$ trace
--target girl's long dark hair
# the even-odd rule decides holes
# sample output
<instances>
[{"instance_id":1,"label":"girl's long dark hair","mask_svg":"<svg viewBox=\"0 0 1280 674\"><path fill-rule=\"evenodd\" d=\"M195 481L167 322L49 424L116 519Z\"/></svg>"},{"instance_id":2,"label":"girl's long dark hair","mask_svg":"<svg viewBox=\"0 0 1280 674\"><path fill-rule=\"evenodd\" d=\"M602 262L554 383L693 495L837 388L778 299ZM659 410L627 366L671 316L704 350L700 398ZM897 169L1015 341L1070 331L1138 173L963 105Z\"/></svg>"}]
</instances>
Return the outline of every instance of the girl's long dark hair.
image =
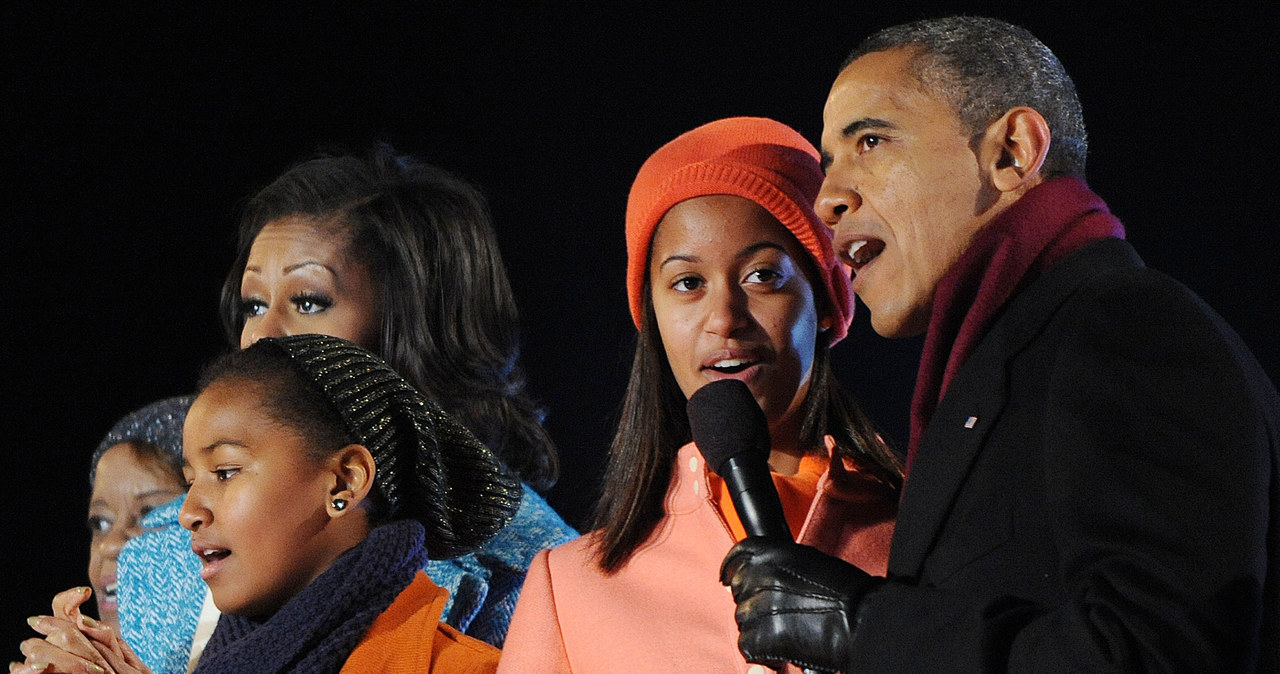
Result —
<instances>
[{"instance_id":1,"label":"girl's long dark hair","mask_svg":"<svg viewBox=\"0 0 1280 674\"><path fill-rule=\"evenodd\" d=\"M638 335L631 373L621 410L619 427L610 448L610 455L595 516L597 563L605 573L616 573L652 533L665 514L664 502L678 449L691 441L685 398L673 376L657 327L650 290L646 281L642 297L644 319ZM876 477L896 492L902 487L902 467L898 458L885 444L866 415L839 384L831 370L827 332L821 332L816 345L809 390L802 404L801 447L824 448L824 435L833 436L836 454L852 458L861 470Z\"/></svg>"},{"instance_id":2,"label":"girl's long dark hair","mask_svg":"<svg viewBox=\"0 0 1280 674\"><path fill-rule=\"evenodd\" d=\"M254 196L246 206L240 225L237 255L221 290L221 315L228 340L238 346L244 320L239 289L253 240L267 223L286 217L301 217L348 239L351 252L368 268L382 294L380 344L370 346L403 377L464 424L526 482L541 490L553 485L558 473L557 450L542 425L543 413L525 391L525 377L519 362L519 317L485 199L472 185L439 168L396 153L389 145L378 144L368 157L325 155L296 165Z\"/></svg>"}]
</instances>

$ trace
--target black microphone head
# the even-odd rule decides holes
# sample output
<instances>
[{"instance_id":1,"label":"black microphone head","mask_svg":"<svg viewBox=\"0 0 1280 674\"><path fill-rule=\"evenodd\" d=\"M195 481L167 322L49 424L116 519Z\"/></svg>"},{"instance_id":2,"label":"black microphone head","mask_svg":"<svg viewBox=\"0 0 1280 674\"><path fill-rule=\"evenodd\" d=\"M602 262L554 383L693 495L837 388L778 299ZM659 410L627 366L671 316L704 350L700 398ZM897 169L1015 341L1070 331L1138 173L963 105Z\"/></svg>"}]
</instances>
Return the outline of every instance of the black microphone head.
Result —
<instances>
[{"instance_id":1,"label":"black microphone head","mask_svg":"<svg viewBox=\"0 0 1280 674\"><path fill-rule=\"evenodd\" d=\"M687 401L687 409L693 440L709 465L717 474L722 474L721 467L726 460L735 455L767 462L770 450L770 439L767 419L747 385L739 380L725 379L708 383L696 391Z\"/></svg>"}]
</instances>

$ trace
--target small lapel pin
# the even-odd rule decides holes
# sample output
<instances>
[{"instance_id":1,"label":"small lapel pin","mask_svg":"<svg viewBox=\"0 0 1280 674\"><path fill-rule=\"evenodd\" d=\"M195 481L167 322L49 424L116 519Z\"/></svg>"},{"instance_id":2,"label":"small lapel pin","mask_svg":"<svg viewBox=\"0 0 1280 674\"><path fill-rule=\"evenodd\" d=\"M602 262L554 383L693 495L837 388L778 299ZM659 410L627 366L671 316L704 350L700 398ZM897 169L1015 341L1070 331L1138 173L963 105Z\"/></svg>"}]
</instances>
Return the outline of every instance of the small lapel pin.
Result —
<instances>
[{"instance_id":1,"label":"small lapel pin","mask_svg":"<svg viewBox=\"0 0 1280 674\"><path fill-rule=\"evenodd\" d=\"M978 420L977 416L971 416L965 421L964 426L966 429L970 429L974 428Z\"/></svg>"}]
</instances>

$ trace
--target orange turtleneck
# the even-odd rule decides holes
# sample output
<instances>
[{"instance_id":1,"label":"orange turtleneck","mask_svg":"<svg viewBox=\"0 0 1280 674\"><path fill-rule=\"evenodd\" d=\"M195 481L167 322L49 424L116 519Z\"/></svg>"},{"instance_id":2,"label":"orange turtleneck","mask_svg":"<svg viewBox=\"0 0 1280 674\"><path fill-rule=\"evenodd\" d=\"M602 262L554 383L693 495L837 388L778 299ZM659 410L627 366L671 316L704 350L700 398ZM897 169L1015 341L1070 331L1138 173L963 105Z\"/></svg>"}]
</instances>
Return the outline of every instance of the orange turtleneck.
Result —
<instances>
[{"instance_id":1,"label":"orange turtleneck","mask_svg":"<svg viewBox=\"0 0 1280 674\"><path fill-rule=\"evenodd\" d=\"M771 474L777 488L787 522L793 534L798 533L806 520L811 505L816 495L818 482L828 466L830 458L824 455L807 455L802 457L799 468L794 475ZM745 530L738 517L725 483L718 475L708 472L709 486L713 501L724 520L728 525L736 542L746 538Z\"/></svg>"}]
</instances>

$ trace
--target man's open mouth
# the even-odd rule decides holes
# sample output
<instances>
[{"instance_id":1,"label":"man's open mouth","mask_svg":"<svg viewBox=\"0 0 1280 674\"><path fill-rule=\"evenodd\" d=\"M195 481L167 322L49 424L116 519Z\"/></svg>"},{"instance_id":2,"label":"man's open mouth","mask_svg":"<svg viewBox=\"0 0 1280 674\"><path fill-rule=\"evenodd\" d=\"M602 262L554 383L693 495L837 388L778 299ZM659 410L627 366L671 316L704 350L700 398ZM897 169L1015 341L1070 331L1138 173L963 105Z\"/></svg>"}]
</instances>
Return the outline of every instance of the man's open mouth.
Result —
<instances>
[{"instance_id":1,"label":"man's open mouth","mask_svg":"<svg viewBox=\"0 0 1280 674\"><path fill-rule=\"evenodd\" d=\"M884 250L885 246L884 242L878 239L861 239L851 243L847 251L847 260L855 272L878 256Z\"/></svg>"}]
</instances>

